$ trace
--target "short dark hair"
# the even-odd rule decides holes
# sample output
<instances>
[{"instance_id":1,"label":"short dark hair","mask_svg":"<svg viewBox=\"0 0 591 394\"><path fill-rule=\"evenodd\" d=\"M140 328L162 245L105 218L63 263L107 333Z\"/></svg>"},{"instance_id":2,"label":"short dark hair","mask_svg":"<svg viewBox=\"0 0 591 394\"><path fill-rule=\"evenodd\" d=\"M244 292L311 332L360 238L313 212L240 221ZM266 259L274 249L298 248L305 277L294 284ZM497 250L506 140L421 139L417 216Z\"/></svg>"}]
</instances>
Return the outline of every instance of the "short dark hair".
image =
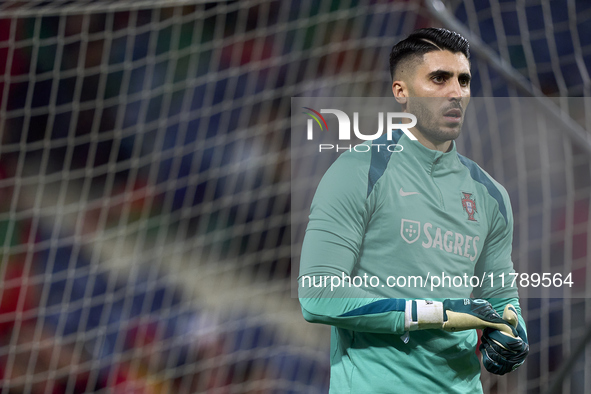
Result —
<instances>
[{"instance_id":1,"label":"short dark hair","mask_svg":"<svg viewBox=\"0 0 591 394\"><path fill-rule=\"evenodd\" d=\"M424 55L426 53L437 50L448 50L454 53L460 52L465 55L468 60L470 59L469 48L469 43L463 36L458 33L442 28L423 28L415 31L405 39L397 43L392 49L390 55L390 72L393 79L398 65L404 60Z\"/></svg>"}]
</instances>

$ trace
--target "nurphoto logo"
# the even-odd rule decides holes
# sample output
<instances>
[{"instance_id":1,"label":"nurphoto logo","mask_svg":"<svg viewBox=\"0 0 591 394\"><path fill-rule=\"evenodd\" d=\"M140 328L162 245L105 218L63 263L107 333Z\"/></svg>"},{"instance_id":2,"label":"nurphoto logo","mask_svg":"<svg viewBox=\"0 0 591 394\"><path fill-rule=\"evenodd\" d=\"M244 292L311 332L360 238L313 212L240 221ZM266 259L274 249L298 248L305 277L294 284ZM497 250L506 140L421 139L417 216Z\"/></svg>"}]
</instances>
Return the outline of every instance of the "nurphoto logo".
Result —
<instances>
[{"instance_id":1,"label":"nurphoto logo","mask_svg":"<svg viewBox=\"0 0 591 394\"><path fill-rule=\"evenodd\" d=\"M359 126L359 112L353 112L353 127L351 127L351 121L349 116L343 111L336 109L321 109L317 111L309 107L301 107L308 111L302 112L310 117L307 122L307 140L314 140L314 125L317 124L321 132L329 132L328 124L325 118L322 114L331 114L336 116L338 124L338 141L351 141L352 136L351 129L357 139L368 141L374 140L382 136L384 129L384 123L386 123L387 138L388 142L393 140L392 134L393 130L401 129L411 140L417 140L415 136L408 130L415 126L417 122L416 116L412 114L399 112L378 112L378 130L372 134L365 134L360 131ZM401 152L403 149L402 145L393 143L388 145L384 144L370 144L347 145L331 144L319 144L319 152L326 150L346 150L360 152L366 152L370 150L372 146L377 146L378 152L381 146L391 152ZM402 119L408 119L411 123L396 123Z\"/></svg>"}]
</instances>

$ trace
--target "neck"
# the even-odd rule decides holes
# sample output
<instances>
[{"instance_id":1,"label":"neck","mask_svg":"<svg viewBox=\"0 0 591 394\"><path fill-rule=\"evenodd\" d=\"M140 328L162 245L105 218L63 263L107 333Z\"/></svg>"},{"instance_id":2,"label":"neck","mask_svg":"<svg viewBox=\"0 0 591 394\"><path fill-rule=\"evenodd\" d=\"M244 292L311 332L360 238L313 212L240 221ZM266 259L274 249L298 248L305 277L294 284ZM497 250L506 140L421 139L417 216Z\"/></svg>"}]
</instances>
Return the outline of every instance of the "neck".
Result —
<instances>
[{"instance_id":1,"label":"neck","mask_svg":"<svg viewBox=\"0 0 591 394\"><path fill-rule=\"evenodd\" d=\"M451 148L452 140L442 141L438 141L426 138L416 127L410 129L411 132L417 139L422 145L429 149L444 152L448 152Z\"/></svg>"}]
</instances>

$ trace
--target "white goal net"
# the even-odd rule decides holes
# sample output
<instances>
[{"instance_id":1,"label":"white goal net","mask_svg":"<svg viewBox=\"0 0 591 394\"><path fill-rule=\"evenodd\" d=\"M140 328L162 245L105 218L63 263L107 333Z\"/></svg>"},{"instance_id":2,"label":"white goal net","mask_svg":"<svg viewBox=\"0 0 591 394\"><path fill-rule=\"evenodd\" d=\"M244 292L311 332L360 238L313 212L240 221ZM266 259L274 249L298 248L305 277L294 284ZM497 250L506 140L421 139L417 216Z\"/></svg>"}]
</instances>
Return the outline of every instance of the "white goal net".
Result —
<instances>
[{"instance_id":1,"label":"white goal net","mask_svg":"<svg viewBox=\"0 0 591 394\"><path fill-rule=\"evenodd\" d=\"M591 128L589 65L591 61L591 7L570 0L541 2L449 1L437 13L439 2L331 0L150 1L66 0L60 1L5 1L0 4L0 364L0 392L55 393L109 392L120 393L322 393L328 388L329 331L305 322L291 291L291 240L291 217L302 225L308 216L306 211L291 212L290 105L292 96L358 97L391 95L388 62L391 46L418 27L461 24L480 43L473 51L473 96L509 96L512 110L520 111L520 96L541 92L549 97L542 105L560 112L557 130L540 125L529 135L508 135L501 122L485 130L469 130L459 141L460 151L480 164L506 187L512 199L516 225L513 255L517 271L538 272L559 265L576 274L583 288L534 299L522 288L522 306L530 334L531 356L519 371L501 378L482 373L485 393L544 392L575 350L591 321L591 275L589 254L591 187L589 135ZM591 385L591 346L586 349L559 385L562 392L579 393ZM495 99L488 109L490 115L504 110Z\"/></svg>"}]
</instances>

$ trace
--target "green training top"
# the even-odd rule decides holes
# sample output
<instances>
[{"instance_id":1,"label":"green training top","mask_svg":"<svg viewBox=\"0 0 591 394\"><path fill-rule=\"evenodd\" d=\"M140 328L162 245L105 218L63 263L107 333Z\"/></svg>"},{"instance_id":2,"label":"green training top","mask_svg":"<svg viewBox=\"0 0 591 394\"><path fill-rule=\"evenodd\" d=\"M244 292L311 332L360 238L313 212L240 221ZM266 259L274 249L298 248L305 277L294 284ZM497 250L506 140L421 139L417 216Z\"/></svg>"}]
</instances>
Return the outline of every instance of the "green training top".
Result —
<instances>
[{"instance_id":1,"label":"green training top","mask_svg":"<svg viewBox=\"0 0 591 394\"><path fill-rule=\"evenodd\" d=\"M478 336L475 330L451 333L440 330L422 330L404 333L405 299L480 298L488 299L501 315L507 302L515 305L524 328L516 287L511 287L508 273L514 272L511 258L513 219L509 198L505 189L472 161L458 154L454 142L449 152L433 151L396 130L391 142L383 136L339 157L323 177L316 192L302 249L299 282L299 293L303 314L307 321L332 325L330 393L381 393L404 392L429 393L481 393L480 366L475 351ZM392 152L394 147L386 148L391 144L402 145L402 152ZM505 273L504 287L498 274Z\"/></svg>"}]
</instances>

